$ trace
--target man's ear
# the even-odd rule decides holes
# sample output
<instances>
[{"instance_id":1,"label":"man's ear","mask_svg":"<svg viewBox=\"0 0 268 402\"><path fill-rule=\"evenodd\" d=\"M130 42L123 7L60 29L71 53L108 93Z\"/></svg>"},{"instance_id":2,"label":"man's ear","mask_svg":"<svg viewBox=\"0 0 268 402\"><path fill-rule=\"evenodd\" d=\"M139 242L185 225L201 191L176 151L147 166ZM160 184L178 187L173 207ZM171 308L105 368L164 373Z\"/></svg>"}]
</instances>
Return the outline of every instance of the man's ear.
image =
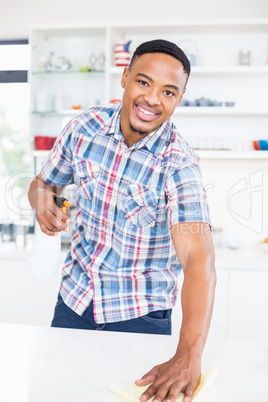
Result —
<instances>
[{"instance_id":1,"label":"man's ear","mask_svg":"<svg viewBox=\"0 0 268 402\"><path fill-rule=\"evenodd\" d=\"M185 92L186 92L186 88L185 88L179 98L177 102L176 106L177 108L180 104Z\"/></svg>"},{"instance_id":2,"label":"man's ear","mask_svg":"<svg viewBox=\"0 0 268 402\"><path fill-rule=\"evenodd\" d=\"M127 67L125 67L122 75L121 82L121 86L124 90L125 89L127 77L129 73L129 68Z\"/></svg>"}]
</instances>

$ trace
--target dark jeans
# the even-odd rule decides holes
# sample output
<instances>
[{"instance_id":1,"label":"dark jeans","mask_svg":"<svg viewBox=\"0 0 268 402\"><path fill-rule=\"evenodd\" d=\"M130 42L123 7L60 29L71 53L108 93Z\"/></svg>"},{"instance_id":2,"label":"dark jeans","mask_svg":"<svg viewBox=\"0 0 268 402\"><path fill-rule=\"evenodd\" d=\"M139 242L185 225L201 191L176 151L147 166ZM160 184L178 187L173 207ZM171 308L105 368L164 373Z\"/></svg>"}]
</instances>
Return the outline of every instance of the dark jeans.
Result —
<instances>
[{"instance_id":1,"label":"dark jeans","mask_svg":"<svg viewBox=\"0 0 268 402\"><path fill-rule=\"evenodd\" d=\"M97 324L94 319L93 312L93 304L92 301L82 316L80 316L67 306L59 294L51 326L54 327L68 328L92 330L114 331L125 332L156 334L171 335L171 314L172 310L161 310L153 312L141 317L124 321L102 324Z\"/></svg>"}]
</instances>

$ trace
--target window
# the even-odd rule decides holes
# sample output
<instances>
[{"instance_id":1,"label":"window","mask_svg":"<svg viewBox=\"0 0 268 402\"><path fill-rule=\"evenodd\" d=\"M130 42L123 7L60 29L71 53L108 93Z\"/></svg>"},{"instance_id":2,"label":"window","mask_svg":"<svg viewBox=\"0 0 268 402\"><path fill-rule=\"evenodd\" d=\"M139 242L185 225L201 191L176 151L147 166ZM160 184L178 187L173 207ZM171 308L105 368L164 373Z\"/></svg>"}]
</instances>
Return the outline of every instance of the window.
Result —
<instances>
[{"instance_id":1,"label":"window","mask_svg":"<svg viewBox=\"0 0 268 402\"><path fill-rule=\"evenodd\" d=\"M29 138L29 115L30 93L29 83L27 81L27 72L30 66L30 47L27 40L20 40L16 41L0 41L0 185L2 190L0 193L0 222L9 220L13 222L18 219L25 218L29 213L29 205L27 199L27 187L30 180L30 173L32 170L32 159L30 151Z\"/></svg>"}]
</instances>

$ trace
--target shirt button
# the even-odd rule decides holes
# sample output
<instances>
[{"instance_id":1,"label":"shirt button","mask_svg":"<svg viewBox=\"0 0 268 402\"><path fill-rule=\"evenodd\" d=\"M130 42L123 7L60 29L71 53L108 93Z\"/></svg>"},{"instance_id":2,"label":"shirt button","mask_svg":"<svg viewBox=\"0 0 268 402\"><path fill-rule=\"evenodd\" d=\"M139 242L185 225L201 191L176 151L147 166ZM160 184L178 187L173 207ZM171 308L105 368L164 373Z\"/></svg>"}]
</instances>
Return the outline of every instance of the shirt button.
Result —
<instances>
[{"instance_id":1,"label":"shirt button","mask_svg":"<svg viewBox=\"0 0 268 402\"><path fill-rule=\"evenodd\" d=\"M87 233L87 235L85 237L88 242L90 238L90 237Z\"/></svg>"},{"instance_id":2,"label":"shirt button","mask_svg":"<svg viewBox=\"0 0 268 402\"><path fill-rule=\"evenodd\" d=\"M100 262L101 264L101 260L98 256L95 260L95 262L99 264Z\"/></svg>"}]
</instances>

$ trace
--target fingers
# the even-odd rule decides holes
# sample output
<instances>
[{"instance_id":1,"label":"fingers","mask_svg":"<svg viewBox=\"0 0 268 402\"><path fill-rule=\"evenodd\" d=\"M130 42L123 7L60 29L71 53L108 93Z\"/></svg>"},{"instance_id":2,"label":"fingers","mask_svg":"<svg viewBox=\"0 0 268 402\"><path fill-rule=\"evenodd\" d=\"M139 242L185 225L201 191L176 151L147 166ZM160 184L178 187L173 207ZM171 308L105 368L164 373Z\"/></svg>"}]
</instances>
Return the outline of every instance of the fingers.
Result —
<instances>
[{"instance_id":1,"label":"fingers","mask_svg":"<svg viewBox=\"0 0 268 402\"><path fill-rule=\"evenodd\" d=\"M50 211L46 216L42 215L35 216L39 224L42 231L43 232L48 235L53 236L57 234L59 232L64 230L65 231L69 231L69 228L66 223L63 222L52 214Z\"/></svg>"},{"instance_id":2,"label":"fingers","mask_svg":"<svg viewBox=\"0 0 268 402\"><path fill-rule=\"evenodd\" d=\"M176 399L180 392L182 391L183 385L179 383L169 386L168 383L164 383L160 385L155 382L149 386L145 392L141 395L140 400L143 401L147 401L154 396L152 402L161 402L165 400L167 402L175 402Z\"/></svg>"},{"instance_id":3,"label":"fingers","mask_svg":"<svg viewBox=\"0 0 268 402\"><path fill-rule=\"evenodd\" d=\"M143 376L142 378L135 381L136 385L143 386L147 385L151 383L156 380L157 376L158 376L158 372L157 367L154 367L154 368L144 375Z\"/></svg>"},{"instance_id":4,"label":"fingers","mask_svg":"<svg viewBox=\"0 0 268 402\"><path fill-rule=\"evenodd\" d=\"M184 357L175 357L164 363L156 366L139 380L135 381L137 385L147 385L150 381L150 385L140 397L140 401L164 402L175 402L180 393L184 393L182 402L191 402L193 397L194 391L200 379L200 358L194 359L186 353Z\"/></svg>"},{"instance_id":5,"label":"fingers","mask_svg":"<svg viewBox=\"0 0 268 402\"><path fill-rule=\"evenodd\" d=\"M150 371L141 378L140 379L135 381L136 384L140 386L142 386L146 385L151 384L151 382L155 381L157 377L157 372L154 371L154 369Z\"/></svg>"},{"instance_id":6,"label":"fingers","mask_svg":"<svg viewBox=\"0 0 268 402\"><path fill-rule=\"evenodd\" d=\"M53 198L54 193L53 193L49 191L43 191L38 193L38 194L35 211L36 211L36 215L43 216L42 222L45 223L46 216L47 218L49 214L49 212L56 217L65 222L70 218L68 213L63 212L56 204Z\"/></svg>"},{"instance_id":7,"label":"fingers","mask_svg":"<svg viewBox=\"0 0 268 402\"><path fill-rule=\"evenodd\" d=\"M58 235L58 231L53 230L49 230L47 227L42 221L38 220L37 220L40 226L41 231L46 234L50 236L54 236Z\"/></svg>"},{"instance_id":8,"label":"fingers","mask_svg":"<svg viewBox=\"0 0 268 402\"><path fill-rule=\"evenodd\" d=\"M188 402L192 401L194 389L190 383L187 388L185 382L177 381L171 385L167 382L161 384L156 381L150 385L145 392L141 395L140 400L143 401L147 401L153 397L152 402L163 402L161 401L170 402L175 402L180 393L183 392L185 393L184 397L183 402Z\"/></svg>"},{"instance_id":9,"label":"fingers","mask_svg":"<svg viewBox=\"0 0 268 402\"><path fill-rule=\"evenodd\" d=\"M54 201L53 197L53 193L49 192L42 192L39 196L38 202L38 206L36 210L36 218L39 224L42 231L49 236L53 236L57 233L61 231L67 231L71 230L67 224L71 223L70 219L69 214L64 212L59 208L57 206Z\"/></svg>"},{"instance_id":10,"label":"fingers","mask_svg":"<svg viewBox=\"0 0 268 402\"><path fill-rule=\"evenodd\" d=\"M53 227L54 228L58 231L62 231L64 230L68 231L69 229L69 228L65 222L59 216L54 216L56 215L52 214L53 213L47 215L48 224L52 226L47 228L53 231Z\"/></svg>"},{"instance_id":11,"label":"fingers","mask_svg":"<svg viewBox=\"0 0 268 402\"><path fill-rule=\"evenodd\" d=\"M175 383L174 383L170 388L166 397L166 402L175 402L178 396L181 392L184 392L185 385L179 382Z\"/></svg>"},{"instance_id":12,"label":"fingers","mask_svg":"<svg viewBox=\"0 0 268 402\"><path fill-rule=\"evenodd\" d=\"M65 213L59 208L56 205L53 210L53 212L54 216L55 216L60 220L64 222L70 223L70 218L69 214Z\"/></svg>"},{"instance_id":13,"label":"fingers","mask_svg":"<svg viewBox=\"0 0 268 402\"><path fill-rule=\"evenodd\" d=\"M50 203L47 207L47 211L48 210L56 217L60 220L64 222L71 218L70 217L68 213L64 213L59 207L57 207L53 200L52 206Z\"/></svg>"},{"instance_id":14,"label":"fingers","mask_svg":"<svg viewBox=\"0 0 268 402\"><path fill-rule=\"evenodd\" d=\"M184 402L188 402L192 401L193 396L194 392L194 390L192 386L193 385L189 385L186 389L185 391L185 395L183 401Z\"/></svg>"}]
</instances>

